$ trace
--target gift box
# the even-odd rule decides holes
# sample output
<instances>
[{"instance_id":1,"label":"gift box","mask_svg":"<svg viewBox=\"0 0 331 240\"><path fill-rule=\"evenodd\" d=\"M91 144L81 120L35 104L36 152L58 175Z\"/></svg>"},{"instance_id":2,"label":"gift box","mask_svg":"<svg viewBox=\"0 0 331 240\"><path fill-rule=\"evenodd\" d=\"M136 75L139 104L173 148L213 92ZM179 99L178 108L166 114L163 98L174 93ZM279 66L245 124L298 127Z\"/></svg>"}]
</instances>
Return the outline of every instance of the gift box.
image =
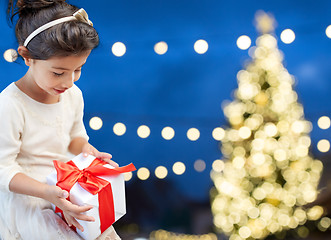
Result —
<instances>
[{"instance_id":1,"label":"gift box","mask_svg":"<svg viewBox=\"0 0 331 240\"><path fill-rule=\"evenodd\" d=\"M95 239L109 227L126 213L124 177L122 173L134 171L135 167L132 163L123 167L114 167L91 155L85 157L81 154L75 157L70 161L65 163L54 160L54 165L57 170L47 176L47 183L50 185L56 185L69 192L69 200L73 203L80 206L92 204L93 208L84 214L95 217L95 223L76 219L84 228L83 232L76 228L77 233L84 239L89 240ZM53 206L55 212L62 216L62 211L55 206Z\"/></svg>"}]
</instances>

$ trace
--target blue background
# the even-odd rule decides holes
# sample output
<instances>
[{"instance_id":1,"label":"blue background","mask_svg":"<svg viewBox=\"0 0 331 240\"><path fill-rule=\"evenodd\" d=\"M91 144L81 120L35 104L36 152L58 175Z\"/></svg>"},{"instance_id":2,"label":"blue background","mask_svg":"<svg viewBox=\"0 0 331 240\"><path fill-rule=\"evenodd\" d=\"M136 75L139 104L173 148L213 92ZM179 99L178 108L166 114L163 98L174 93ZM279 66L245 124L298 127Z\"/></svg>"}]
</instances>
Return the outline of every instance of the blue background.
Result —
<instances>
[{"instance_id":1,"label":"blue background","mask_svg":"<svg viewBox=\"0 0 331 240\"><path fill-rule=\"evenodd\" d=\"M330 139L330 130L322 130L317 127L317 119L324 115L331 116L330 92L331 88L331 40L325 34L326 27L331 24L331 1L325 0L232 1L214 0L162 0L122 1L102 0L96 1L77 0L69 2L85 8L100 36L101 42L99 47L93 51L83 69L81 78L77 83L83 92L85 100L85 122L92 144L100 150L110 152L115 160L122 165L133 162L137 168L146 167L150 170L153 179L155 167L162 165L168 168L169 173L164 181L172 181L181 194L195 201L209 201L209 192L212 182L209 176L212 162L221 157L218 142L211 137L212 130L219 126L225 126L226 122L221 106L222 102L233 99L232 92L237 88L236 75L238 71L245 68L245 63L251 59L248 54L248 50L240 50L236 45L237 38L242 35L247 35L251 38L254 46L258 35L253 23L256 11L261 9L273 14L278 24L275 31L279 48L285 55L283 64L296 80L295 89L304 108L305 118L313 123L312 140L312 152L318 157L324 157L316 149L317 142L322 138ZM0 90L4 89L7 85L23 76L27 69L23 62L9 63L0 57ZM8 26L5 15L5 4L1 4L0 26L1 30L0 53L10 48L17 48L13 29ZM280 33L287 28L292 29L297 36L292 44L284 44L279 39ZM196 53L192 47L198 39L205 39L209 45L208 51L202 55ZM126 54L121 57L114 56L111 51L112 45L118 41L123 42L127 48ZM170 168L177 160L186 164L186 173L177 177ZM156 54L153 49L155 42L166 41L169 48L167 53L163 55ZM99 116L103 121L103 127L97 131L91 129L88 124L90 117ZM161 129L170 125L175 131L175 136L170 142L161 137ZM186 131L192 127L199 128L201 135L194 143L186 138ZM141 125L147 125L151 130L150 137L143 139L137 136L137 128ZM113 125L118 122L126 124L127 130L123 136L118 136L113 133ZM194 170L193 164L198 158L206 161L206 169L201 173ZM144 182L147 187L149 179Z\"/></svg>"}]
</instances>

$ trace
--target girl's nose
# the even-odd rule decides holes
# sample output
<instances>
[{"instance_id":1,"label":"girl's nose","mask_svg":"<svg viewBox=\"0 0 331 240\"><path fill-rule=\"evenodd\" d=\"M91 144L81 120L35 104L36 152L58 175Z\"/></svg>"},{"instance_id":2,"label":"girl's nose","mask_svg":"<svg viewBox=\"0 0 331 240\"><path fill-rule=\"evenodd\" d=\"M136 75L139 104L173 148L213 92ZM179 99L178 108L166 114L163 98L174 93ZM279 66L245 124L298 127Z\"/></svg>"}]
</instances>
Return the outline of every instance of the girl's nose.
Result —
<instances>
[{"instance_id":1,"label":"girl's nose","mask_svg":"<svg viewBox=\"0 0 331 240\"><path fill-rule=\"evenodd\" d=\"M72 87L75 80L75 73L73 72L70 77L69 75L65 82L65 87L67 88L71 88Z\"/></svg>"}]
</instances>

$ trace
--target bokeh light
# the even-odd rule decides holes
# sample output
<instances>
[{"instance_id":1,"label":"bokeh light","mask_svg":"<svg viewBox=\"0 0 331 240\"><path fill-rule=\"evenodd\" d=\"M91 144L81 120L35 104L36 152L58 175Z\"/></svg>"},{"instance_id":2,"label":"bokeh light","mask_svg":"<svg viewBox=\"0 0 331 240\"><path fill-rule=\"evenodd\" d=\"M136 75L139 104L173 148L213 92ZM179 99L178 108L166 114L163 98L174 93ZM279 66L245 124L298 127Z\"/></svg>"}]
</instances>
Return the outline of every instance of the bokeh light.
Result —
<instances>
[{"instance_id":1,"label":"bokeh light","mask_svg":"<svg viewBox=\"0 0 331 240\"><path fill-rule=\"evenodd\" d=\"M167 168L163 166L158 166L155 170L155 176L160 179L163 179L167 176L168 172Z\"/></svg>"},{"instance_id":2,"label":"bokeh light","mask_svg":"<svg viewBox=\"0 0 331 240\"><path fill-rule=\"evenodd\" d=\"M131 180L133 175L132 172L128 172L124 173L124 180L126 181L130 181Z\"/></svg>"},{"instance_id":3,"label":"bokeh light","mask_svg":"<svg viewBox=\"0 0 331 240\"><path fill-rule=\"evenodd\" d=\"M185 164L181 162L178 162L174 163L174 164L172 168L174 173L178 175L182 175L184 173L186 169Z\"/></svg>"},{"instance_id":4,"label":"bokeh light","mask_svg":"<svg viewBox=\"0 0 331 240\"><path fill-rule=\"evenodd\" d=\"M113 127L113 131L116 135L120 136L124 135L126 131L126 127L125 124L124 124L120 122L118 123L116 123Z\"/></svg>"},{"instance_id":5,"label":"bokeh light","mask_svg":"<svg viewBox=\"0 0 331 240\"><path fill-rule=\"evenodd\" d=\"M326 29L326 31L325 32L327 37L330 38L331 38L331 25L329 25Z\"/></svg>"},{"instance_id":6,"label":"bokeh light","mask_svg":"<svg viewBox=\"0 0 331 240\"><path fill-rule=\"evenodd\" d=\"M195 161L194 164L194 169L198 172L202 172L206 169L206 165L205 161L204 161L200 159L199 159Z\"/></svg>"},{"instance_id":7,"label":"bokeh light","mask_svg":"<svg viewBox=\"0 0 331 240\"><path fill-rule=\"evenodd\" d=\"M212 165L212 169L216 172L222 172L224 169L224 165L225 167L224 161L223 161L219 159L218 159L214 161Z\"/></svg>"},{"instance_id":8,"label":"bokeh light","mask_svg":"<svg viewBox=\"0 0 331 240\"><path fill-rule=\"evenodd\" d=\"M214 129L212 133L213 138L218 141L221 141L224 137L225 136L225 132L223 128L219 127L218 127Z\"/></svg>"},{"instance_id":9,"label":"bokeh light","mask_svg":"<svg viewBox=\"0 0 331 240\"><path fill-rule=\"evenodd\" d=\"M9 49L5 51L3 55L4 59L8 62L13 62L17 60L18 56L18 54L16 50L14 49Z\"/></svg>"},{"instance_id":10,"label":"bokeh light","mask_svg":"<svg viewBox=\"0 0 331 240\"><path fill-rule=\"evenodd\" d=\"M92 117L89 122L89 124L90 128L94 130L98 130L101 129L101 128L103 124L103 122L101 118L97 117Z\"/></svg>"},{"instance_id":11,"label":"bokeh light","mask_svg":"<svg viewBox=\"0 0 331 240\"><path fill-rule=\"evenodd\" d=\"M318 122L318 126L322 129L328 129L330 127L331 121L330 123L330 118L326 116L323 116L319 118L317 124Z\"/></svg>"},{"instance_id":12,"label":"bokeh light","mask_svg":"<svg viewBox=\"0 0 331 240\"><path fill-rule=\"evenodd\" d=\"M192 141L197 141L195 140L199 139L200 135L200 131L198 129L194 128L190 128L187 132L187 138Z\"/></svg>"},{"instance_id":13,"label":"bokeh light","mask_svg":"<svg viewBox=\"0 0 331 240\"><path fill-rule=\"evenodd\" d=\"M149 127L145 125L142 125L138 127L137 132L138 136L142 138L147 138L150 134L150 129Z\"/></svg>"},{"instance_id":14,"label":"bokeh light","mask_svg":"<svg viewBox=\"0 0 331 240\"><path fill-rule=\"evenodd\" d=\"M150 175L150 171L146 168L144 167L142 167L138 169L137 173L137 177L141 180L146 180L148 179Z\"/></svg>"},{"instance_id":15,"label":"bokeh light","mask_svg":"<svg viewBox=\"0 0 331 240\"><path fill-rule=\"evenodd\" d=\"M117 42L113 44L112 48L112 52L115 56L119 57L123 56L126 52L126 47L124 43L121 42Z\"/></svg>"},{"instance_id":16,"label":"bokeh light","mask_svg":"<svg viewBox=\"0 0 331 240\"><path fill-rule=\"evenodd\" d=\"M194 45L194 50L199 54L203 54L207 52L208 48L208 44L205 40L199 39L201 40L197 40Z\"/></svg>"},{"instance_id":17,"label":"bokeh light","mask_svg":"<svg viewBox=\"0 0 331 240\"><path fill-rule=\"evenodd\" d=\"M239 49L244 50L248 49L251 45L251 40L248 36L244 35L240 36L237 40L237 42L236 42Z\"/></svg>"},{"instance_id":18,"label":"bokeh light","mask_svg":"<svg viewBox=\"0 0 331 240\"><path fill-rule=\"evenodd\" d=\"M162 41L159 42L154 45L154 50L157 54L161 55L165 54L168 50L168 46L166 42Z\"/></svg>"},{"instance_id":19,"label":"bokeh light","mask_svg":"<svg viewBox=\"0 0 331 240\"><path fill-rule=\"evenodd\" d=\"M317 147L320 152L328 152L330 149L330 142L328 140L324 139L320 140L317 144Z\"/></svg>"},{"instance_id":20,"label":"bokeh light","mask_svg":"<svg viewBox=\"0 0 331 240\"><path fill-rule=\"evenodd\" d=\"M289 29L284 29L286 30L283 30L280 36L281 40L285 43L288 44L292 43L295 39L295 32L294 34L293 30Z\"/></svg>"},{"instance_id":21,"label":"bokeh light","mask_svg":"<svg viewBox=\"0 0 331 240\"><path fill-rule=\"evenodd\" d=\"M163 138L167 140L171 140L175 135L175 132L173 128L169 127L166 127L162 129L161 134Z\"/></svg>"}]
</instances>

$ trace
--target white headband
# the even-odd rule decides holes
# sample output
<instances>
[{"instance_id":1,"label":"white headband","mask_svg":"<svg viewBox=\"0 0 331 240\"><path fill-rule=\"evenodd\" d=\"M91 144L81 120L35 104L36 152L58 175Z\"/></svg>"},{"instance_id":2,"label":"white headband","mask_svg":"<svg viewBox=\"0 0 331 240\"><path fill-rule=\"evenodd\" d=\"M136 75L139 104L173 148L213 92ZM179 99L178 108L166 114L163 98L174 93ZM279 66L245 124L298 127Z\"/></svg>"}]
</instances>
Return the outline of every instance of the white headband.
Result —
<instances>
[{"instance_id":1,"label":"white headband","mask_svg":"<svg viewBox=\"0 0 331 240\"><path fill-rule=\"evenodd\" d=\"M80 21L85 22L90 25L93 26L93 24L88 18L86 11L82 8L77 11L71 16L61 18L47 23L41 26L35 30L28 36L24 42L24 47L27 47L28 43L37 35L43 31L55 25L65 22L69 21L76 20Z\"/></svg>"}]
</instances>

